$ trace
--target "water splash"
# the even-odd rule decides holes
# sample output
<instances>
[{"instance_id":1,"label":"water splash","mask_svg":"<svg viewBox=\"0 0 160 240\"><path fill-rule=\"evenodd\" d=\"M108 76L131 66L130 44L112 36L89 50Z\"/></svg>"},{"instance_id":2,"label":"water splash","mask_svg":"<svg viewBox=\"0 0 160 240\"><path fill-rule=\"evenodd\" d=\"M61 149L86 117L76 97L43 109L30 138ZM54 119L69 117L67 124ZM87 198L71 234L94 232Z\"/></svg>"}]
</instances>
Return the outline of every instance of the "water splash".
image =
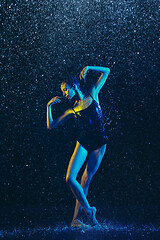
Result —
<instances>
[{"instance_id":1,"label":"water splash","mask_svg":"<svg viewBox=\"0 0 160 240\"><path fill-rule=\"evenodd\" d=\"M108 222L103 222L100 227L96 227L96 226L92 227L91 225L86 225L86 227L78 228L74 228L68 225L62 224L58 224L55 226L51 226L45 227L39 226L31 228L31 227L26 228L24 227L20 228L18 227L8 231L9 230L1 230L0 233L0 237L2 238L6 238L7 236L7 239L15 237L16 239L18 238L22 239L22 237L35 237L39 236L46 237L50 235L54 236L58 236L59 234L64 235L72 235L76 233L81 234L86 233L86 235L99 235L97 234L105 235L109 235L113 234L117 236L122 235L130 235L134 236L138 234L139 235L143 236L147 235L151 235L154 233L159 233L160 231L160 227L156 227L152 224L140 225L128 224L130 225L123 225L119 223L111 222L112 221Z\"/></svg>"}]
</instances>

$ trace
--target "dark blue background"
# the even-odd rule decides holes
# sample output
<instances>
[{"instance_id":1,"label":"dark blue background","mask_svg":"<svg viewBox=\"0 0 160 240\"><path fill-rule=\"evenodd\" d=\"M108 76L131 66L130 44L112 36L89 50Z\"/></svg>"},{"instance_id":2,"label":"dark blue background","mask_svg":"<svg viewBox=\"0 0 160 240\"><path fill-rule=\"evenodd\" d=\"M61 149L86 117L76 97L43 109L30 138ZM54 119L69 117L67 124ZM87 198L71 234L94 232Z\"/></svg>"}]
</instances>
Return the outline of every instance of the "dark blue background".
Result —
<instances>
[{"instance_id":1,"label":"dark blue background","mask_svg":"<svg viewBox=\"0 0 160 240\"><path fill-rule=\"evenodd\" d=\"M2 116L1 144L2 148L0 186L1 194L1 206L20 206L43 205L62 207L66 208L74 203L74 197L65 182L65 175L69 159L75 146L75 123L70 121L61 129L48 131L46 127L46 104L53 97L60 94L60 83L70 74L79 74L83 67L87 65L107 66L112 70L107 81L100 93L100 100L106 121L109 116L112 121L109 130L108 150L99 169L92 182L89 193L89 199L91 205L112 206L124 206L129 209L135 206L142 206L146 209L150 206L159 205L158 185L159 174L158 167L158 106L159 88L158 81L159 77L158 26L158 1L142 1L138 0L120 1L75 1L71 0L63 1L25 1L2 1L2 56L1 60L2 72L2 98L1 102ZM63 110L63 104L59 109ZM59 110L55 110L57 115Z\"/></svg>"}]
</instances>

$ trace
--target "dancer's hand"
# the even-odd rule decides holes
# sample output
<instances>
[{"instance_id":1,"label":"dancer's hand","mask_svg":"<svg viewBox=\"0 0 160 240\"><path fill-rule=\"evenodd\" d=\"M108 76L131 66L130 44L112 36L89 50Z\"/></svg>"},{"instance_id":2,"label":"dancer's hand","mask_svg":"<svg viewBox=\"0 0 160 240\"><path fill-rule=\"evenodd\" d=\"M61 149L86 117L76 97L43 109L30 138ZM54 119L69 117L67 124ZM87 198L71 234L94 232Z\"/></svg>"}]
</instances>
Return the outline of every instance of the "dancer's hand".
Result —
<instances>
[{"instance_id":1,"label":"dancer's hand","mask_svg":"<svg viewBox=\"0 0 160 240\"><path fill-rule=\"evenodd\" d=\"M85 67L84 67L79 76L80 80L83 78L85 80L86 75L88 70L88 66L87 66Z\"/></svg>"},{"instance_id":2,"label":"dancer's hand","mask_svg":"<svg viewBox=\"0 0 160 240\"><path fill-rule=\"evenodd\" d=\"M47 106L50 106L57 103L61 102L60 98L62 97L57 96L53 98L48 102Z\"/></svg>"}]
</instances>

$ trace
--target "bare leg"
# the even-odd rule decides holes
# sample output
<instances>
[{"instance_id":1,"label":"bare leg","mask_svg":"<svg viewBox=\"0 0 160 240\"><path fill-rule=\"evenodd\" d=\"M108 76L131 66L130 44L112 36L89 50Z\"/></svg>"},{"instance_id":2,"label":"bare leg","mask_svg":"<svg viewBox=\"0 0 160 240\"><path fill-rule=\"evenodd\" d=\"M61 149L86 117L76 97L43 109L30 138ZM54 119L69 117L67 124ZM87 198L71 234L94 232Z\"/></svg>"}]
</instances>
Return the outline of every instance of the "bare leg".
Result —
<instances>
[{"instance_id":1,"label":"bare leg","mask_svg":"<svg viewBox=\"0 0 160 240\"><path fill-rule=\"evenodd\" d=\"M87 152L85 148L78 142L77 143L74 152L69 163L69 164L66 176L66 181L70 187L77 200L79 201L83 208L86 214L91 220L92 222L96 223L95 218L95 211L96 211L94 207L90 207L90 206L87 200L84 192L82 187L78 182L76 179L77 177L77 175L85 160L87 156Z\"/></svg>"},{"instance_id":2,"label":"bare leg","mask_svg":"<svg viewBox=\"0 0 160 240\"><path fill-rule=\"evenodd\" d=\"M87 196L88 191L89 187L89 185L93 176L96 172L97 171L105 153L106 147L106 145L104 145L99 149L95 150L89 154L88 161L87 165L82 177L81 181L81 185L84 191L85 196ZM72 222L76 220L77 219L79 219L81 211L82 211L82 207L79 201L77 200L76 199L76 204L73 218Z\"/></svg>"},{"instance_id":3,"label":"bare leg","mask_svg":"<svg viewBox=\"0 0 160 240\"><path fill-rule=\"evenodd\" d=\"M91 180L92 177L90 176L89 178L87 171L87 166L82 176L81 181L81 185L83 189L85 196L87 197L88 190L89 188L89 184ZM79 201L76 199L76 204L74 213L73 220L75 219L79 219L81 211L82 211L82 207Z\"/></svg>"},{"instance_id":4,"label":"bare leg","mask_svg":"<svg viewBox=\"0 0 160 240\"><path fill-rule=\"evenodd\" d=\"M77 175L85 160L87 156L87 151L77 142L74 152L69 163L68 170L67 168L66 180L76 198L77 199L79 200L84 208L84 209L89 210L90 208L89 204L86 198L83 190L81 186L76 179L77 177Z\"/></svg>"}]
</instances>

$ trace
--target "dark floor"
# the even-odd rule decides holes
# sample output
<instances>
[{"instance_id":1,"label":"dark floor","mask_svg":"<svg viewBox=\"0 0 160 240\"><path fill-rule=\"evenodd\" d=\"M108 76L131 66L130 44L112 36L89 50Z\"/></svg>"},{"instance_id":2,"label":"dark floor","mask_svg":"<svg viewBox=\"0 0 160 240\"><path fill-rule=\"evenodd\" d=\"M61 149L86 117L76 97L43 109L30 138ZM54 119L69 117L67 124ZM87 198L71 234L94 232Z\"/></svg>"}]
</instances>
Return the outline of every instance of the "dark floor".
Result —
<instances>
[{"instance_id":1,"label":"dark floor","mask_svg":"<svg viewBox=\"0 0 160 240\"><path fill-rule=\"evenodd\" d=\"M98 209L97 217L100 223L101 223L101 227L92 227L88 225L86 228L76 229L70 227L71 213L68 207L60 210L55 207L44 207L33 206L35 207L16 208L10 207L1 209L0 230L0 239L20 239L38 240L42 239L49 240L97 240L106 239L131 240L133 239L138 240L144 239L153 240L151 239L160 240L160 232L159 221L158 208L154 207L146 208L140 208L135 207L127 209L122 208L100 207Z\"/></svg>"}]
</instances>

